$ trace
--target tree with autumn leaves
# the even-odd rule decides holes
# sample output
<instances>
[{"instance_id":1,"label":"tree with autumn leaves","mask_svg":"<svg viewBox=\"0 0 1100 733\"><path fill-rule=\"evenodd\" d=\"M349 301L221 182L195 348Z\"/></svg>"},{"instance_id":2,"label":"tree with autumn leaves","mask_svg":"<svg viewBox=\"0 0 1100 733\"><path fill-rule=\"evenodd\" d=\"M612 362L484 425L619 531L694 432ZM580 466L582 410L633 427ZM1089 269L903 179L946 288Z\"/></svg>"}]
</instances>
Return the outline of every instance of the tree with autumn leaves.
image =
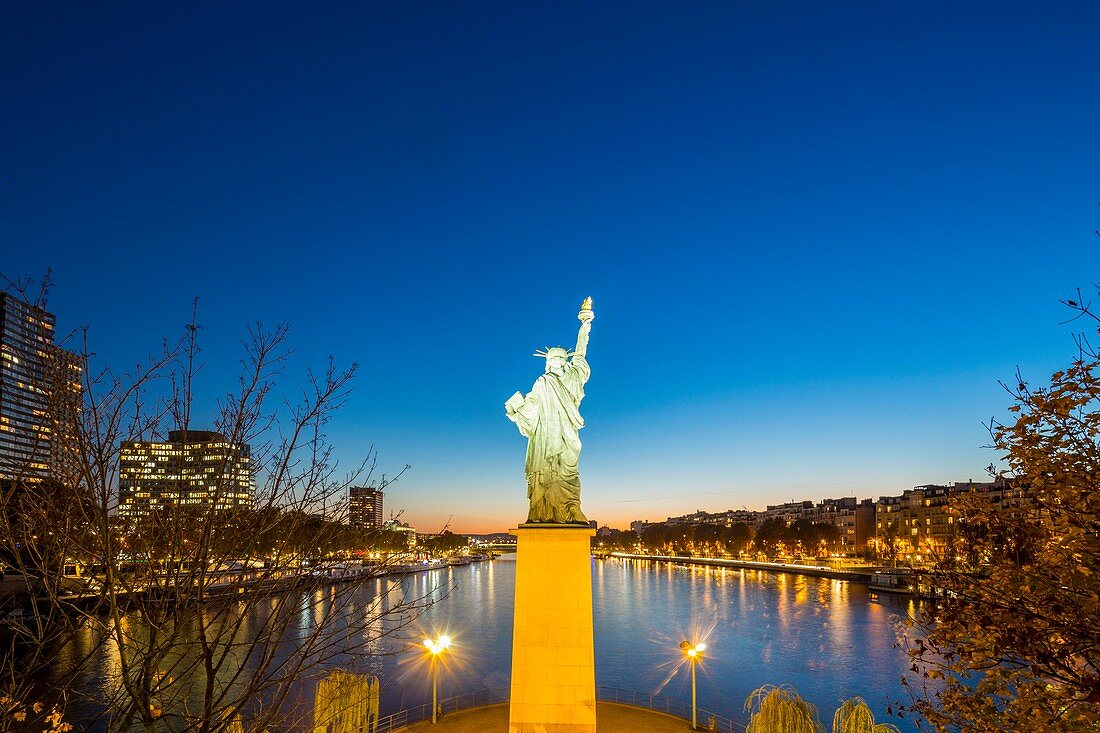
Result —
<instances>
[{"instance_id":1,"label":"tree with autumn leaves","mask_svg":"<svg viewBox=\"0 0 1100 733\"><path fill-rule=\"evenodd\" d=\"M1021 378L1006 387L1013 399L1014 421L990 424L995 448L1002 453L1004 469L1000 472L1018 492L996 503L976 492L962 497L954 509L958 529L953 543L924 579L942 595L918 623L905 644L913 660L913 675L905 680L914 700L904 708L921 716L935 731L971 733L1076 733L1100 729L1100 355L1086 335L1077 337L1078 353L1068 368L1053 373L1048 386L1036 387ZM1100 325L1100 316L1080 298L1064 301L1081 319Z\"/></svg>"}]
</instances>

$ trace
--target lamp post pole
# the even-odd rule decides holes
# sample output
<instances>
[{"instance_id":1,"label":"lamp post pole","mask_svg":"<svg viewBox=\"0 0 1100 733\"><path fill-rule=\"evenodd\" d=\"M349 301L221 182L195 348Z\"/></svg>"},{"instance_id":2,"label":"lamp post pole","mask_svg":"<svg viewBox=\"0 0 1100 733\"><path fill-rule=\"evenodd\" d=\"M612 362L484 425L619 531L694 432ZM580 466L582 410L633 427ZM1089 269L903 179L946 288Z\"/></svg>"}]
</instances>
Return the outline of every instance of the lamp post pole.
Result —
<instances>
[{"instance_id":1,"label":"lamp post pole","mask_svg":"<svg viewBox=\"0 0 1100 733\"><path fill-rule=\"evenodd\" d=\"M432 699L432 722L434 725L437 721L437 710L438 710L437 695L438 668L437 666L438 658L434 654L431 660L432 672L432 690L433 694Z\"/></svg>"},{"instance_id":2,"label":"lamp post pole","mask_svg":"<svg viewBox=\"0 0 1100 733\"><path fill-rule=\"evenodd\" d=\"M691 659L692 704L692 726L693 730L697 728L697 710L696 701L697 697L696 674L696 660L694 656Z\"/></svg>"},{"instance_id":3,"label":"lamp post pole","mask_svg":"<svg viewBox=\"0 0 1100 733\"><path fill-rule=\"evenodd\" d=\"M435 640L429 639L424 639L424 645L431 655L430 660L432 675L432 711L431 720L432 724L437 723L437 713L438 709L437 696L438 670L439 658L443 651L449 646L451 641L449 637L444 635Z\"/></svg>"},{"instance_id":4,"label":"lamp post pole","mask_svg":"<svg viewBox=\"0 0 1100 733\"><path fill-rule=\"evenodd\" d=\"M696 703L697 697L696 674L696 663L703 658L706 645L703 641L693 644L686 640L681 642L679 646L685 653L689 661L691 672L691 687L692 729L697 730L697 708Z\"/></svg>"}]
</instances>

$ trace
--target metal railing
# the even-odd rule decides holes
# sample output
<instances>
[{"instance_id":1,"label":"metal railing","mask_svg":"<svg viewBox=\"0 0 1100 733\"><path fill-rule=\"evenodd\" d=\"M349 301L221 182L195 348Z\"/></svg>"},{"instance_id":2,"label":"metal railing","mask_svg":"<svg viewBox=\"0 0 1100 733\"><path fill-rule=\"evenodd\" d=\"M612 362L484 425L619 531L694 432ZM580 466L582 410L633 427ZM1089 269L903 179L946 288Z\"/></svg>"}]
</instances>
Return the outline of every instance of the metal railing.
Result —
<instances>
[{"instance_id":1,"label":"metal railing","mask_svg":"<svg viewBox=\"0 0 1100 733\"><path fill-rule=\"evenodd\" d=\"M598 686L596 692L598 700L647 709L668 714L691 722L691 705L675 699L645 693L608 687ZM743 733L745 726L730 719L697 706L696 715L700 730L724 733Z\"/></svg>"},{"instance_id":2,"label":"metal railing","mask_svg":"<svg viewBox=\"0 0 1100 733\"><path fill-rule=\"evenodd\" d=\"M509 698L508 690L486 689L443 699L438 702L441 713L444 715L462 710L507 702ZM402 710L387 716L378 718L377 728L367 728L374 733L391 733L417 722L431 719L431 703L425 703L419 706Z\"/></svg>"},{"instance_id":3,"label":"metal railing","mask_svg":"<svg viewBox=\"0 0 1100 733\"><path fill-rule=\"evenodd\" d=\"M691 705L668 697L610 687L598 686L596 690L596 700L646 709L671 715L689 722L691 718ZM440 712L444 715L462 710L509 702L509 689L486 689L443 699L439 703ZM414 723L431 719L431 702L409 708L378 719L376 728L368 728L374 733L393 733ZM744 733L745 726L730 719L701 708L697 708L697 718L699 722L699 730L723 733Z\"/></svg>"}]
</instances>

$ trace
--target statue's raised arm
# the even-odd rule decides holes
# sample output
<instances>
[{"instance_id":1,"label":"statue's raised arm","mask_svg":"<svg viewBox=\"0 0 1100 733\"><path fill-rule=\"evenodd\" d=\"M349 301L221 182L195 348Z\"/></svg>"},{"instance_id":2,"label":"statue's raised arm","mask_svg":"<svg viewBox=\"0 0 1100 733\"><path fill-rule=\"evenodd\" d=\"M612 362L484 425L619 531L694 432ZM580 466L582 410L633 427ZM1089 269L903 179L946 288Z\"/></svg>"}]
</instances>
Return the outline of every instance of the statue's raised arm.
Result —
<instances>
[{"instance_id":1,"label":"statue's raised arm","mask_svg":"<svg viewBox=\"0 0 1100 733\"><path fill-rule=\"evenodd\" d=\"M586 353L591 327L591 323L594 319L594 313L592 308L593 300L590 295L583 302L578 317L581 323L578 335L577 343L574 354L586 359Z\"/></svg>"}]
</instances>

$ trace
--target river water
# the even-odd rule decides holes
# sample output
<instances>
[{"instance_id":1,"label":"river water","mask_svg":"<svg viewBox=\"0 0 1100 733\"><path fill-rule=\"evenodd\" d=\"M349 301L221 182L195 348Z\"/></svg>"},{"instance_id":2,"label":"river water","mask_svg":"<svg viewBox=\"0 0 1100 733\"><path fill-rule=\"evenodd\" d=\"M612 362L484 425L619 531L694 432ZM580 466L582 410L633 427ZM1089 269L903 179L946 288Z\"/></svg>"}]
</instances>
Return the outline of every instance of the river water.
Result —
<instances>
[{"instance_id":1,"label":"river water","mask_svg":"<svg viewBox=\"0 0 1100 733\"><path fill-rule=\"evenodd\" d=\"M706 640L707 649L697 671L698 706L741 722L748 722L742 707L751 691L765 684L788 684L817 706L827 727L841 700L858 695L869 703L878 721L895 723L903 731L916 730L908 721L886 716L886 708L908 698L899 681L910 665L904 652L895 646L907 616L917 610L911 598L887 596L873 602L863 584L793 574L611 559L593 561L596 685L690 700L690 674L678 645L683 640ZM421 617L424 630L446 629L456 641L441 696L486 687L508 689L514 580L514 555L506 555L493 562L418 576L409 580L423 592L432 584L454 583L453 594ZM426 685L402 684L405 704L421 702L431 694Z\"/></svg>"},{"instance_id":2,"label":"river water","mask_svg":"<svg viewBox=\"0 0 1100 733\"><path fill-rule=\"evenodd\" d=\"M596 685L690 701L690 673L678 645L683 640L706 641L706 654L698 669L698 706L742 723L748 722L742 706L752 690L765 684L787 684L817 706L827 727L841 700L857 695L868 701L878 720L896 723L905 733L917 730L909 721L886 716L886 707L907 699L899 679L909 666L905 653L895 646L907 616L917 610L909 598L885 596L873 601L863 584L783 573L680 565L632 560L592 560ZM431 596L438 601L396 637L383 638L373 649L377 656L346 660L349 668L378 675L382 683L382 715L431 700L430 676L421 639L445 633L452 637L439 678L441 698L489 688L506 694L509 686L515 555L504 555L495 561L369 581L356 590L359 609L380 595ZM103 684L113 665L106 657L83 682L91 689ZM308 699L313 691L302 689L302 697Z\"/></svg>"}]
</instances>

